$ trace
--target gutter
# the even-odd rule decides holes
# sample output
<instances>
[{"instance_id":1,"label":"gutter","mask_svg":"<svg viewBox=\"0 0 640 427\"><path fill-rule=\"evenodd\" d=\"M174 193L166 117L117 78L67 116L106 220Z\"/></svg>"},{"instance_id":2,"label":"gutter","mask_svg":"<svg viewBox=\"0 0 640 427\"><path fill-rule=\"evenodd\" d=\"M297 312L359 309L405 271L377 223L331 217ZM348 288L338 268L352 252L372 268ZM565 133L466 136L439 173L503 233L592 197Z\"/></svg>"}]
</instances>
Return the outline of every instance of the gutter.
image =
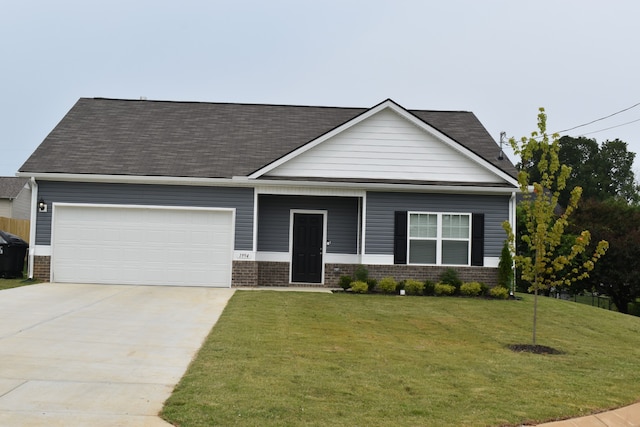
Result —
<instances>
[{"instance_id":1,"label":"gutter","mask_svg":"<svg viewBox=\"0 0 640 427\"><path fill-rule=\"evenodd\" d=\"M30 177L29 183L31 190L31 201L30 224L30 230L28 254L28 278L33 280L34 272L35 244L38 201L38 186L34 177Z\"/></svg>"}]
</instances>

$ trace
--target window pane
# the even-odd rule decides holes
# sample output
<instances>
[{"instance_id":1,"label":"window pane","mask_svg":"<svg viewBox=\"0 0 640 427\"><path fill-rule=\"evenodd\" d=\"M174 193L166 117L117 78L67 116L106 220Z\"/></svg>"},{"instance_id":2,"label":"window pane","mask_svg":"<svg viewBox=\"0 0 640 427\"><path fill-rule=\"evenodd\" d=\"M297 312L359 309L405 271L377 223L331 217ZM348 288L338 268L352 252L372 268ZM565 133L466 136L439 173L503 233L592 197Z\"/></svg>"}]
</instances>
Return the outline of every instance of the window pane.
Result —
<instances>
[{"instance_id":1,"label":"window pane","mask_svg":"<svg viewBox=\"0 0 640 427\"><path fill-rule=\"evenodd\" d=\"M436 264L436 240L410 240L409 257L409 263L424 264Z\"/></svg>"},{"instance_id":2,"label":"window pane","mask_svg":"<svg viewBox=\"0 0 640 427\"><path fill-rule=\"evenodd\" d=\"M469 215L442 215L442 238L460 238L469 239Z\"/></svg>"},{"instance_id":3,"label":"window pane","mask_svg":"<svg viewBox=\"0 0 640 427\"><path fill-rule=\"evenodd\" d=\"M433 238L437 237L437 215L433 214L411 214L410 217L409 233L410 237Z\"/></svg>"},{"instance_id":4,"label":"window pane","mask_svg":"<svg viewBox=\"0 0 640 427\"><path fill-rule=\"evenodd\" d=\"M445 264L468 265L468 249L469 241L452 241L442 240L442 263Z\"/></svg>"}]
</instances>

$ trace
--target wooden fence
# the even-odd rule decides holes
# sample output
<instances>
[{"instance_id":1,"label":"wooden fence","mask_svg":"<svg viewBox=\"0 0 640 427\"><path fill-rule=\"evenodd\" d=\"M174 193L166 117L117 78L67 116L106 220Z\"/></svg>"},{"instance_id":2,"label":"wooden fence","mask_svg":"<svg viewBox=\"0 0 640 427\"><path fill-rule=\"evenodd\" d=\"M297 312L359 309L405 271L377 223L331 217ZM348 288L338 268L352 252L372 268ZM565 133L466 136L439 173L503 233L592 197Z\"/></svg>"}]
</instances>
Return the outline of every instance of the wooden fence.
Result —
<instances>
[{"instance_id":1,"label":"wooden fence","mask_svg":"<svg viewBox=\"0 0 640 427\"><path fill-rule=\"evenodd\" d=\"M3 217L0 217L0 230L16 235L21 238L27 242L29 242L30 232L30 221L23 219L15 219Z\"/></svg>"}]
</instances>

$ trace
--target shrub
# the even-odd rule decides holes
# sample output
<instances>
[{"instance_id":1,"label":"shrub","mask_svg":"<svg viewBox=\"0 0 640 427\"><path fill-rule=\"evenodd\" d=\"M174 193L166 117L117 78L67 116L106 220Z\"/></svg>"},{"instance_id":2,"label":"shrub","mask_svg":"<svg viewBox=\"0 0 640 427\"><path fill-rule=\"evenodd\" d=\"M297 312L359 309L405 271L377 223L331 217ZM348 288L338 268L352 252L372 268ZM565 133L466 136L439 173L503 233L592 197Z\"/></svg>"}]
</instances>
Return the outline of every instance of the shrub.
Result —
<instances>
[{"instance_id":1,"label":"shrub","mask_svg":"<svg viewBox=\"0 0 640 427\"><path fill-rule=\"evenodd\" d=\"M384 293L389 294L395 293L398 285L396 280L392 277L385 277L380 280L379 285L380 290Z\"/></svg>"},{"instance_id":2,"label":"shrub","mask_svg":"<svg viewBox=\"0 0 640 427\"><path fill-rule=\"evenodd\" d=\"M377 284L377 280L372 278L368 278L366 281L366 282L368 286L368 291L371 292L376 288Z\"/></svg>"},{"instance_id":3,"label":"shrub","mask_svg":"<svg viewBox=\"0 0 640 427\"><path fill-rule=\"evenodd\" d=\"M480 283L476 282L469 282L467 283L463 283L460 288L460 293L463 295L472 297L477 296L482 292L482 288Z\"/></svg>"},{"instance_id":4,"label":"shrub","mask_svg":"<svg viewBox=\"0 0 640 427\"><path fill-rule=\"evenodd\" d=\"M423 294L426 295L430 296L434 295L435 289L435 282L432 281L427 279L424 284Z\"/></svg>"},{"instance_id":5,"label":"shrub","mask_svg":"<svg viewBox=\"0 0 640 427\"><path fill-rule=\"evenodd\" d=\"M489 294L490 289L485 283L481 282L479 282L479 283L481 287L481 295L488 296Z\"/></svg>"},{"instance_id":6,"label":"shrub","mask_svg":"<svg viewBox=\"0 0 640 427\"><path fill-rule=\"evenodd\" d=\"M367 293L368 291L368 284L364 281L355 281L350 284L353 293Z\"/></svg>"},{"instance_id":7,"label":"shrub","mask_svg":"<svg viewBox=\"0 0 640 427\"><path fill-rule=\"evenodd\" d=\"M434 291L436 296L439 296L452 295L456 292L456 287L453 285L441 283L437 283L434 287Z\"/></svg>"},{"instance_id":8,"label":"shrub","mask_svg":"<svg viewBox=\"0 0 640 427\"><path fill-rule=\"evenodd\" d=\"M489 292L491 297L498 299L507 299L509 295L509 293L508 289L502 286L495 286Z\"/></svg>"},{"instance_id":9,"label":"shrub","mask_svg":"<svg viewBox=\"0 0 640 427\"><path fill-rule=\"evenodd\" d=\"M458 275L457 271L451 268L447 268L440 276L440 283L444 284L453 285L457 291L461 288L462 282Z\"/></svg>"},{"instance_id":10,"label":"shrub","mask_svg":"<svg viewBox=\"0 0 640 427\"><path fill-rule=\"evenodd\" d=\"M424 283L420 281L411 279L409 279L405 281L405 290L407 294L412 295L420 295L423 293L424 287Z\"/></svg>"},{"instance_id":11,"label":"shrub","mask_svg":"<svg viewBox=\"0 0 640 427\"><path fill-rule=\"evenodd\" d=\"M366 282L368 278L368 269L363 265L358 265L354 273L355 280L358 281Z\"/></svg>"},{"instance_id":12,"label":"shrub","mask_svg":"<svg viewBox=\"0 0 640 427\"><path fill-rule=\"evenodd\" d=\"M354 280L349 276L344 275L340 277L339 282L339 286L344 290L346 290L350 288L351 286L351 282Z\"/></svg>"},{"instance_id":13,"label":"shrub","mask_svg":"<svg viewBox=\"0 0 640 427\"><path fill-rule=\"evenodd\" d=\"M508 289L510 289L513 283L514 276L513 265L513 259L510 251L508 245L507 241L505 241L502 250L498 267L498 284Z\"/></svg>"}]
</instances>

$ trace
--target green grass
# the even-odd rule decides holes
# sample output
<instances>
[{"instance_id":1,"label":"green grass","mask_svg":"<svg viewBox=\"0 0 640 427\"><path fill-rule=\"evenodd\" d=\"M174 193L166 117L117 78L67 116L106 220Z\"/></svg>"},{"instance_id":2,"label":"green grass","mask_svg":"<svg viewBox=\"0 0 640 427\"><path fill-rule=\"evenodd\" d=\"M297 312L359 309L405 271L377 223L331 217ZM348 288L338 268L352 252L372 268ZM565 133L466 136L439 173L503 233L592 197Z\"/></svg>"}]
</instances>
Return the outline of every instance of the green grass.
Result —
<instances>
[{"instance_id":1,"label":"green grass","mask_svg":"<svg viewBox=\"0 0 640 427\"><path fill-rule=\"evenodd\" d=\"M539 301L538 343L564 351L558 356L515 353L506 348L510 344L531 343L532 296L525 295L521 301L502 301L481 299L237 291L189 369L164 406L162 417L178 426L426 426L503 426L571 417L632 403L640 397L640 319L572 302L543 298Z\"/></svg>"},{"instance_id":2,"label":"green grass","mask_svg":"<svg viewBox=\"0 0 640 427\"><path fill-rule=\"evenodd\" d=\"M37 281L31 281L27 279L22 278L14 279L8 279L0 278L0 290L8 289L34 284L39 282Z\"/></svg>"}]
</instances>

